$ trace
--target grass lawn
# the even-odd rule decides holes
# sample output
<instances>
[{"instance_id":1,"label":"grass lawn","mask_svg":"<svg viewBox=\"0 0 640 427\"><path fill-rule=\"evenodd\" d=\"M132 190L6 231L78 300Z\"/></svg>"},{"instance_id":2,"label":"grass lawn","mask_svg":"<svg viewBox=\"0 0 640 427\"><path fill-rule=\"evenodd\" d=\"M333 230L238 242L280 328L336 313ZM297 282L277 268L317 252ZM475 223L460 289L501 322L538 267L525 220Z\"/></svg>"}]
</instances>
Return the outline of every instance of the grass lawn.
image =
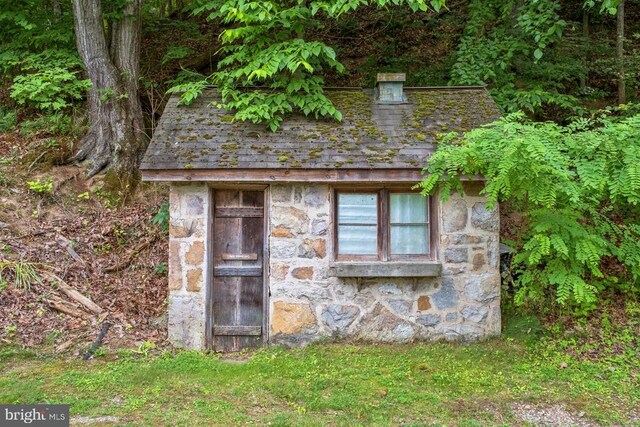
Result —
<instances>
[{"instance_id":1,"label":"grass lawn","mask_svg":"<svg viewBox=\"0 0 640 427\"><path fill-rule=\"evenodd\" d=\"M272 348L253 353L244 360L223 360L220 355L181 352L147 355L142 352L109 352L88 363L48 358L9 347L0 347L0 403L70 403L72 416L117 416L119 425L317 425L448 425L471 426L524 424L511 412L514 402L542 406L560 404L573 413L584 412L584 417L606 425L617 423L628 424L634 409L640 407L640 362L622 363L614 359L597 362L580 362L549 346L531 345L507 337L473 345L439 344L420 344L400 346L325 344L292 350Z\"/></svg>"}]
</instances>

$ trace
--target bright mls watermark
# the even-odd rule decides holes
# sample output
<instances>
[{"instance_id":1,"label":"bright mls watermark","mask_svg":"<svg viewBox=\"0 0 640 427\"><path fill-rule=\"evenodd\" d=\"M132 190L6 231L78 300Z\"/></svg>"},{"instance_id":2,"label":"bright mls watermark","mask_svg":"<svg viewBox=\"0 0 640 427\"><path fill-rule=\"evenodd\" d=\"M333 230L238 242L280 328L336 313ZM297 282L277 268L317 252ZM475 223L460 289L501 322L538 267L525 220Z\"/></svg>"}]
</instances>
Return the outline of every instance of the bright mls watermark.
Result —
<instances>
[{"instance_id":1,"label":"bright mls watermark","mask_svg":"<svg viewBox=\"0 0 640 427\"><path fill-rule=\"evenodd\" d=\"M69 418L69 405L60 404L56 405L37 404L35 405L0 405L0 427L34 426L41 427L67 427L70 425Z\"/></svg>"}]
</instances>

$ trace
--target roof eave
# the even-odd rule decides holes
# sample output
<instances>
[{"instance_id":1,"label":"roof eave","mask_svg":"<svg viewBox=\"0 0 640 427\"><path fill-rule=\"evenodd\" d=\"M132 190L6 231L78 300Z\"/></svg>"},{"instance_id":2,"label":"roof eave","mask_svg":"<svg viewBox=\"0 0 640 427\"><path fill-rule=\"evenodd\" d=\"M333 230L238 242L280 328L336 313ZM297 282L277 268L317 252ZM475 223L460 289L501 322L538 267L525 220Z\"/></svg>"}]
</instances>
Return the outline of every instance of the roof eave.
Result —
<instances>
[{"instance_id":1,"label":"roof eave","mask_svg":"<svg viewBox=\"0 0 640 427\"><path fill-rule=\"evenodd\" d=\"M159 170L145 169L141 170L142 180L149 182L192 182L225 183L233 182L242 183L308 182L323 183L345 183L392 182L415 183L422 181L425 177L421 168L405 168L403 169L165 169ZM484 181L483 176L474 176L463 179L471 181Z\"/></svg>"}]
</instances>

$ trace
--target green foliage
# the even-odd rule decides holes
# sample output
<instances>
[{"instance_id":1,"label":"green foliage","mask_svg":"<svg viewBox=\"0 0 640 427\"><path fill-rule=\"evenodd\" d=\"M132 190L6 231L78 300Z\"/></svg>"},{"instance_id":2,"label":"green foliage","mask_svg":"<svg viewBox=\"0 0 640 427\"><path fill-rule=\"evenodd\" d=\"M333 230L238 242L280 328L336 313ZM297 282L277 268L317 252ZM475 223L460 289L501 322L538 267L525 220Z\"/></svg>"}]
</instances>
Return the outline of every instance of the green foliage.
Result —
<instances>
[{"instance_id":1,"label":"green foliage","mask_svg":"<svg viewBox=\"0 0 640 427\"><path fill-rule=\"evenodd\" d=\"M174 78L167 81L166 84L173 88L174 86L185 85L184 89L179 89L178 92L183 92L189 89L189 83L195 83L202 82L206 83L206 77L199 73L186 69L181 69ZM200 92L206 86L204 86L198 91ZM193 101L192 99L189 103Z\"/></svg>"},{"instance_id":2,"label":"green foliage","mask_svg":"<svg viewBox=\"0 0 640 427\"><path fill-rule=\"evenodd\" d=\"M34 181L27 181L27 185L30 190L38 194L50 194L52 190L53 186L53 179L49 177L45 180L41 182L40 178Z\"/></svg>"},{"instance_id":3,"label":"green foliage","mask_svg":"<svg viewBox=\"0 0 640 427\"><path fill-rule=\"evenodd\" d=\"M601 13L605 11L614 16L617 12L617 8L620 3L620 0L587 0L583 3L585 8L592 8L596 7L599 2L599 9Z\"/></svg>"},{"instance_id":4,"label":"green foliage","mask_svg":"<svg viewBox=\"0 0 640 427\"><path fill-rule=\"evenodd\" d=\"M483 174L487 181L484 191L490 204L500 201L509 201L526 216L518 252L512 261L518 273L516 301L522 303L529 299L541 301L552 288L559 303L594 304L600 291L620 280L630 284L635 290L640 289L640 142L640 115L617 120L606 118L591 120L583 119L565 127L550 123L533 123L525 120L522 114L514 114L491 125L472 131L461 138L451 133L441 141L427 168L429 175L420 185L425 193L431 193L439 186L445 199L454 191L461 191L460 178L467 175ZM622 266L621 277L610 277L603 269L603 265L612 261Z\"/></svg>"},{"instance_id":5,"label":"green foliage","mask_svg":"<svg viewBox=\"0 0 640 427\"><path fill-rule=\"evenodd\" d=\"M183 46L174 45L170 45L167 49L166 53L162 59L162 63L165 64L171 61L180 60L188 57L193 54L193 49Z\"/></svg>"},{"instance_id":6,"label":"green foliage","mask_svg":"<svg viewBox=\"0 0 640 427\"><path fill-rule=\"evenodd\" d=\"M168 93L181 93L181 103L188 105L190 104L201 95L203 90L209 85L208 81L205 79L203 80L192 81L188 81L172 86L168 91Z\"/></svg>"},{"instance_id":7,"label":"green foliage","mask_svg":"<svg viewBox=\"0 0 640 427\"><path fill-rule=\"evenodd\" d=\"M32 120L27 120L20 123L20 131L24 136L31 137L39 134L43 134L77 135L81 133L82 128L76 124L70 116L62 112L57 112L53 113L45 113Z\"/></svg>"},{"instance_id":8,"label":"green foliage","mask_svg":"<svg viewBox=\"0 0 640 427\"><path fill-rule=\"evenodd\" d=\"M73 101L81 100L91 85L89 80L82 80L77 77L78 71L71 71L68 69L55 67L32 73L16 76L11 87L11 97L15 99L21 105L29 104L41 110L50 110L57 111L69 107Z\"/></svg>"},{"instance_id":9,"label":"green foliage","mask_svg":"<svg viewBox=\"0 0 640 427\"><path fill-rule=\"evenodd\" d=\"M155 275L156 274L162 276L166 275L168 271L168 267L166 263L161 263L154 265L153 271Z\"/></svg>"},{"instance_id":10,"label":"green foliage","mask_svg":"<svg viewBox=\"0 0 640 427\"><path fill-rule=\"evenodd\" d=\"M125 17L125 9L127 5L127 0L104 0L101 2L103 10L103 17L107 20L112 22L117 21Z\"/></svg>"},{"instance_id":11,"label":"green foliage","mask_svg":"<svg viewBox=\"0 0 640 427\"><path fill-rule=\"evenodd\" d=\"M56 111L67 108L82 98L90 84L80 77L81 63L75 48L71 10L70 4L60 3L60 10L54 13L51 4L37 0L20 0L16 1L0 0L0 73L12 79L11 95L19 104L31 106L41 110Z\"/></svg>"},{"instance_id":12,"label":"green foliage","mask_svg":"<svg viewBox=\"0 0 640 427\"><path fill-rule=\"evenodd\" d=\"M618 295L609 295L607 300L595 311L586 316L574 316L569 322L565 321L554 324L540 342L551 352L569 354L574 358L582 360L606 359L616 366L633 366L639 364L637 353L640 346L640 334L636 333L640 325L640 301L632 295L628 295L623 298Z\"/></svg>"},{"instance_id":13,"label":"green foliage","mask_svg":"<svg viewBox=\"0 0 640 427\"><path fill-rule=\"evenodd\" d=\"M561 85L548 80L544 83L539 85L535 82L526 88L516 88L513 83L508 83L495 90L491 90L494 99L504 112L515 112L519 110L525 111L531 113L540 113L551 106L558 107L566 111L574 113L580 113L584 110L580 105L578 100L575 96L562 93L558 90L562 85Z\"/></svg>"},{"instance_id":14,"label":"green foliage","mask_svg":"<svg viewBox=\"0 0 640 427\"><path fill-rule=\"evenodd\" d=\"M404 5L414 11L425 10L431 7L437 10L444 5L444 0L370 0L310 1L297 0L293 2L273 1L213 0L202 3L195 10L195 14L208 13L209 19L218 19L229 26L220 35L224 57L218 64L218 70L204 82L188 83L173 87L169 92L184 92L182 102L187 104L193 101L207 84L212 83L218 85L223 107L235 111L235 119L266 124L273 132L277 129L286 115L292 113L300 113L317 118L330 118L340 121L343 116L323 93L324 72L344 72L344 67L337 59L336 51L321 41L305 39L305 33L322 27L320 16L335 19L364 5L383 7Z\"/></svg>"},{"instance_id":15,"label":"green foliage","mask_svg":"<svg viewBox=\"0 0 640 427\"><path fill-rule=\"evenodd\" d=\"M37 270L37 264L28 262L5 260L0 260L0 283L7 282L6 277L8 276L13 278L14 286L17 289L29 290L33 284L42 282Z\"/></svg>"},{"instance_id":16,"label":"green foliage","mask_svg":"<svg viewBox=\"0 0 640 427\"><path fill-rule=\"evenodd\" d=\"M457 50L457 61L452 70L452 80L457 84L482 84L493 81L497 82L510 78L513 63L522 56L529 56L530 62L541 60L544 50L553 42L558 40L566 23L557 16L559 5L555 0L544 0L527 2L501 1L492 0L488 1L475 0L471 3L470 18Z\"/></svg>"},{"instance_id":17,"label":"green foliage","mask_svg":"<svg viewBox=\"0 0 640 427\"><path fill-rule=\"evenodd\" d=\"M169 221L170 217L169 210L169 203L165 201L160 207L158 211L154 216L151 221L165 231L169 231Z\"/></svg>"},{"instance_id":18,"label":"green foliage","mask_svg":"<svg viewBox=\"0 0 640 427\"><path fill-rule=\"evenodd\" d=\"M151 351L156 348L156 344L150 341L145 341L140 344L136 350L133 350L133 353L137 354L145 358L149 357Z\"/></svg>"},{"instance_id":19,"label":"green foliage","mask_svg":"<svg viewBox=\"0 0 640 427\"><path fill-rule=\"evenodd\" d=\"M564 111L562 119L582 112L578 98L568 89L590 70L583 58L586 53L585 41L573 34L575 28L560 18L561 4L558 0L543 0L522 2L493 0L487 1L475 0L471 2L469 20L455 53L456 59L451 72L451 84L467 85L487 85L504 112L514 112L522 110L539 115L549 110ZM589 41L589 50L602 43L596 41Z\"/></svg>"},{"instance_id":20,"label":"green foliage","mask_svg":"<svg viewBox=\"0 0 640 427\"><path fill-rule=\"evenodd\" d=\"M616 84L620 65L615 54L615 36L610 33L615 25L604 31L598 27L615 24L606 14L615 14L619 0L590 0L578 5L554 0L538 0L523 2L480 1L474 0L470 6L469 19L455 53L456 61L452 68L450 84L486 84L504 112L525 111L538 119L565 122L586 112L584 106L593 101L599 102L611 96L609 84ZM627 53L624 59L626 87L638 87L640 65L631 36L625 41ZM582 7L588 12L593 34L589 37L584 37L580 23L565 21L562 17L575 20ZM627 17L627 29L633 31L634 25ZM598 87L586 86L587 80Z\"/></svg>"},{"instance_id":21,"label":"green foliage","mask_svg":"<svg viewBox=\"0 0 640 427\"><path fill-rule=\"evenodd\" d=\"M11 131L15 128L17 120L17 115L15 111L10 111L0 107L0 133L8 132Z\"/></svg>"}]
</instances>

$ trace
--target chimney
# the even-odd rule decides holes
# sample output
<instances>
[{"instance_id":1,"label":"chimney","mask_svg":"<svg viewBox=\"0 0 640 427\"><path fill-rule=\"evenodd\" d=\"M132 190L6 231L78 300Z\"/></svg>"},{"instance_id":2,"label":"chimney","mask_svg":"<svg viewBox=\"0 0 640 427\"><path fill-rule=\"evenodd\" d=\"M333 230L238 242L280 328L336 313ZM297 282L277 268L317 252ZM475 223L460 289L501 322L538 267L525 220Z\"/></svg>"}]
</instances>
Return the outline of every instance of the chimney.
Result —
<instances>
[{"instance_id":1,"label":"chimney","mask_svg":"<svg viewBox=\"0 0 640 427\"><path fill-rule=\"evenodd\" d=\"M401 104L407 102L406 96L403 93L403 84L406 79L406 73L378 73L376 87L375 96L377 103L390 104Z\"/></svg>"}]
</instances>

